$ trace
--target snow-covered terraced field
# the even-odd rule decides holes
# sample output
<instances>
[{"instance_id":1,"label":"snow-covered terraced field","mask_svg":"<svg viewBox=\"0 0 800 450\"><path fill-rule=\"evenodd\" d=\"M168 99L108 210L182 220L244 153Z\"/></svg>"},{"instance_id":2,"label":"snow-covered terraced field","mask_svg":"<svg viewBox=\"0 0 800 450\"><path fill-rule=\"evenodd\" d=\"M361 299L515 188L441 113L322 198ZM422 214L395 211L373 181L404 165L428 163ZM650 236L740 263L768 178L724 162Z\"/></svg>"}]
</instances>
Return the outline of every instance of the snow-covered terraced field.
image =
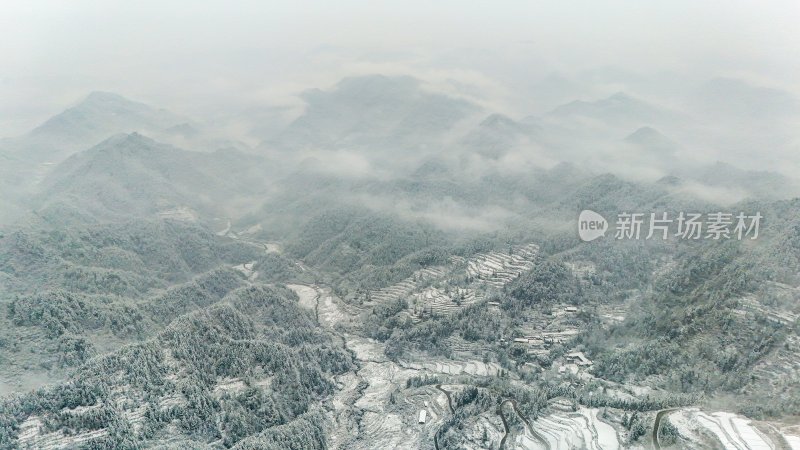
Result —
<instances>
[{"instance_id":1,"label":"snow-covered terraced field","mask_svg":"<svg viewBox=\"0 0 800 450\"><path fill-rule=\"evenodd\" d=\"M388 360L382 353L382 346L375 341L354 336L347 336L347 344L356 354L358 359L364 363L357 376L369 383L353 406L362 413L357 440L350 442L342 448L361 450L381 448L388 449L417 448L421 433L419 427L413 427L416 421L416 409L404 414L389 407L391 394L399 386L404 386L407 379L419 373L416 369L404 367Z\"/></svg>"},{"instance_id":2,"label":"snow-covered terraced field","mask_svg":"<svg viewBox=\"0 0 800 450\"><path fill-rule=\"evenodd\" d=\"M418 362L420 361L409 362L401 361L401 366L417 370L423 370L438 374L458 375L463 374L482 376L495 375L499 374L502 367L495 363L484 363L481 361L458 361L445 360L433 362Z\"/></svg>"},{"instance_id":3,"label":"snow-covered terraced field","mask_svg":"<svg viewBox=\"0 0 800 450\"><path fill-rule=\"evenodd\" d=\"M436 316L448 315L458 311L461 308L470 305L483 298L482 295L478 294L474 290L465 288L457 288L449 292L435 287L425 288L422 292L414 294L414 301L413 308L418 315L429 314Z\"/></svg>"},{"instance_id":4,"label":"snow-covered terraced field","mask_svg":"<svg viewBox=\"0 0 800 450\"><path fill-rule=\"evenodd\" d=\"M481 280L490 286L501 287L517 278L520 274L533 268L535 258L538 252L538 247L534 244L528 244L513 250L512 254L496 251L478 254L468 260L467 265L466 272L468 276L475 280Z\"/></svg>"},{"instance_id":5,"label":"snow-covered terraced field","mask_svg":"<svg viewBox=\"0 0 800 450\"><path fill-rule=\"evenodd\" d=\"M745 312L752 312L762 314L770 320L786 325L794 323L800 316L790 311L783 310L762 305L755 297L745 297L741 299L741 307L739 311Z\"/></svg>"},{"instance_id":6,"label":"snow-covered terraced field","mask_svg":"<svg viewBox=\"0 0 800 450\"><path fill-rule=\"evenodd\" d=\"M800 449L796 445L800 440L797 436L784 434L771 424L761 423L760 427L755 425L758 423L737 414L726 412L715 412L711 413L702 411L697 408L685 408L668 413L667 418L677 429L681 436L682 445L689 446L693 448L720 448L736 450L767 450L784 449L787 445L792 449Z\"/></svg>"},{"instance_id":7,"label":"snow-covered terraced field","mask_svg":"<svg viewBox=\"0 0 800 450\"><path fill-rule=\"evenodd\" d=\"M593 450L610 450L622 448L620 439L614 427L598 418L599 409L590 408L581 408L576 412L561 412L548 415L531 422L532 427L547 441L551 450L566 450L579 448ZM545 448L542 444L532 436L527 435L518 437L519 448L532 449Z\"/></svg>"},{"instance_id":8,"label":"snow-covered terraced field","mask_svg":"<svg viewBox=\"0 0 800 450\"><path fill-rule=\"evenodd\" d=\"M346 448L356 450L369 450L378 448L383 449L392 449L413 448L413 446L408 446L408 437L404 433L402 417L397 414L371 411L366 411L362 416L359 436L363 438L349 444Z\"/></svg>"},{"instance_id":9,"label":"snow-covered terraced field","mask_svg":"<svg viewBox=\"0 0 800 450\"><path fill-rule=\"evenodd\" d=\"M225 395L235 395L245 390L247 387L246 383L242 380L238 378L221 378L223 379L218 379L216 385L213 390L213 394L217 397L221 397Z\"/></svg>"},{"instance_id":10,"label":"snow-covered terraced field","mask_svg":"<svg viewBox=\"0 0 800 450\"><path fill-rule=\"evenodd\" d=\"M109 433L106 429L95 430L67 435L62 431L47 433L42 433L43 424L40 418L36 416L30 416L21 424L19 433L18 444L20 448L39 449L45 450L71 448L75 448L88 441L102 437Z\"/></svg>"},{"instance_id":11,"label":"snow-covered terraced field","mask_svg":"<svg viewBox=\"0 0 800 450\"><path fill-rule=\"evenodd\" d=\"M753 375L762 380L768 380L773 385L777 386L782 383L793 383L800 378L800 355L798 355L798 349L800 349L800 338L795 335L787 335L785 344L776 348L768 357L763 359L756 364L752 371Z\"/></svg>"},{"instance_id":12,"label":"snow-covered terraced field","mask_svg":"<svg viewBox=\"0 0 800 450\"><path fill-rule=\"evenodd\" d=\"M386 302L396 300L408 296L418 288L419 284L425 281L438 279L444 276L446 269L442 267L432 267L423 269L416 271L409 277L395 284L373 292L370 295L372 302Z\"/></svg>"},{"instance_id":13,"label":"snow-covered terraced field","mask_svg":"<svg viewBox=\"0 0 800 450\"><path fill-rule=\"evenodd\" d=\"M450 336L444 339L446 345L454 352L461 352L473 354L478 354L481 352L489 352L493 351L493 347L487 343L482 343L467 341L459 336Z\"/></svg>"},{"instance_id":14,"label":"snow-covered terraced field","mask_svg":"<svg viewBox=\"0 0 800 450\"><path fill-rule=\"evenodd\" d=\"M329 447L334 450L345 448L346 442L352 440L352 436L356 435L358 431L358 425L356 416L350 406L354 404L360 396L359 385L360 378L355 373L348 373L341 376L336 377L338 392L332 397L327 415L329 420L328 427Z\"/></svg>"},{"instance_id":15,"label":"snow-covered terraced field","mask_svg":"<svg viewBox=\"0 0 800 450\"><path fill-rule=\"evenodd\" d=\"M409 277L395 284L369 294L367 304L387 302L403 298L411 299L410 312L416 321L427 315L441 316L449 315L484 298L483 289L456 287L444 288L441 283L431 286L432 281L443 281L448 279L448 267L433 267L416 271ZM464 265L468 279L479 286L502 287L533 267L538 248L535 244L527 244L513 250L511 254L496 251L478 254L469 259L457 257L450 258L452 265ZM456 276L462 281L461 276Z\"/></svg>"},{"instance_id":16,"label":"snow-covered terraced field","mask_svg":"<svg viewBox=\"0 0 800 450\"><path fill-rule=\"evenodd\" d=\"M332 449L353 449L358 450L419 448L422 439L427 439L428 432L432 433L438 417L435 407L429 410L430 418L424 428L416 423L419 406L415 406L406 411L391 403L390 398L397 388L405 385L407 379L418 374L418 370L394 363L385 356L382 344L371 339L344 333L342 337L349 349L353 351L362 365L356 374L337 378L340 389L329 402L330 408L328 415L331 419L329 426L331 438L329 444ZM352 317L352 314L343 309L343 305L327 289L314 286L293 285L289 287L299 295L301 305L310 308L317 305L320 324L332 330L337 324Z\"/></svg>"}]
</instances>

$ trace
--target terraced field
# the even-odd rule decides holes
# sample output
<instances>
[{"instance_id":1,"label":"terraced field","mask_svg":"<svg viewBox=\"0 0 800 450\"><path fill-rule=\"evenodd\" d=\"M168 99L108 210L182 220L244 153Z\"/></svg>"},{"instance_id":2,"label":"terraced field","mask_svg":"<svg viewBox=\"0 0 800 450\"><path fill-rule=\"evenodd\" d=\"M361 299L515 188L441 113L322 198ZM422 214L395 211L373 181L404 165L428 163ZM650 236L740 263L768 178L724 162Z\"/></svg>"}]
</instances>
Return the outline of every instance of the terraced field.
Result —
<instances>
[{"instance_id":1,"label":"terraced field","mask_svg":"<svg viewBox=\"0 0 800 450\"><path fill-rule=\"evenodd\" d=\"M681 437L679 445L686 448L711 449L721 448L739 450L752 450L799 449L800 439L797 435L788 433L781 429L779 424L754 421L732 413L724 412L717 412L709 413L696 408L685 408L669 413L666 417L676 427Z\"/></svg>"},{"instance_id":2,"label":"terraced field","mask_svg":"<svg viewBox=\"0 0 800 450\"><path fill-rule=\"evenodd\" d=\"M753 367L751 373L756 382L747 389L760 388L779 396L786 392L797 388L800 377L800 338L794 333L787 333L785 341L775 347ZM752 327L758 327L757 322L751 320L754 314L765 318L783 327L792 328L800 316L787 308L776 305L770 306L762 304L755 298L751 296L740 299L740 307L736 312L745 319L748 319L747 323L753 323ZM791 299L796 290L787 288L782 285L777 286L784 296ZM754 333L759 331L754 329Z\"/></svg>"},{"instance_id":3,"label":"terraced field","mask_svg":"<svg viewBox=\"0 0 800 450\"><path fill-rule=\"evenodd\" d=\"M438 360L429 362L421 361L401 361L400 364L404 367L410 368L421 371L426 371L435 374L458 375L465 374L479 376L494 376L498 375L502 367L495 363L485 363L481 361L464 361Z\"/></svg>"},{"instance_id":4,"label":"terraced field","mask_svg":"<svg viewBox=\"0 0 800 450\"><path fill-rule=\"evenodd\" d=\"M44 423L40 417L31 415L21 424L19 434L18 443L21 448L27 448L47 450L67 448L71 446L76 447L90 440L102 437L107 435L108 431L105 429L96 430L67 435L60 431L54 432L44 432ZM70 410L64 411L76 414L80 414L86 412L86 408L83 410Z\"/></svg>"},{"instance_id":5,"label":"terraced field","mask_svg":"<svg viewBox=\"0 0 800 450\"><path fill-rule=\"evenodd\" d=\"M392 301L409 296L410 294L419 289L419 287L423 282L442 278L446 272L446 268L442 267L432 267L416 271L409 277L395 284L371 293L370 295L371 303L382 303Z\"/></svg>"},{"instance_id":6,"label":"terraced field","mask_svg":"<svg viewBox=\"0 0 800 450\"><path fill-rule=\"evenodd\" d=\"M546 440L550 450L564 450L580 448L592 450L609 450L618 449L623 445L615 428L598 417L599 410L591 408L581 408L576 412L558 412L539 418L531 423L535 431ZM521 435L517 439L518 448L533 449L546 448L538 440L526 435Z\"/></svg>"},{"instance_id":7,"label":"terraced field","mask_svg":"<svg viewBox=\"0 0 800 450\"><path fill-rule=\"evenodd\" d=\"M378 449L425 448L422 444L432 442L432 435L441 417L441 409L429 408L430 419L423 427L416 423L419 406L412 400L392 401L392 396L411 377L419 374L419 369L404 366L391 361L384 355L382 344L370 339L342 332L341 336L348 348L354 352L361 366L353 377L345 376L338 379L340 390L327 402L329 406L328 417L332 418L329 425L330 449ZM320 324L333 331L338 324L353 318L357 311L347 311L343 303L334 297L328 289L314 286L292 285L292 289L299 295L301 307L316 308ZM431 392L431 401L439 395Z\"/></svg>"},{"instance_id":8,"label":"terraced field","mask_svg":"<svg viewBox=\"0 0 800 450\"><path fill-rule=\"evenodd\" d=\"M800 316L800 314L780 308L769 307L765 306L758 302L758 300L752 297L746 297L741 300L741 308L738 310L740 314L750 312L764 315L766 318L780 324L787 325L794 323Z\"/></svg>"},{"instance_id":9,"label":"terraced field","mask_svg":"<svg viewBox=\"0 0 800 450\"><path fill-rule=\"evenodd\" d=\"M760 380L767 382L774 388L779 388L793 384L800 380L800 344L800 337L793 335L788 335L784 344L778 347L768 356L755 365L752 374Z\"/></svg>"},{"instance_id":10,"label":"terraced field","mask_svg":"<svg viewBox=\"0 0 800 450\"><path fill-rule=\"evenodd\" d=\"M533 268L535 259L539 248L534 244L527 244L506 253L496 251L485 253L481 253L474 256L467 261L466 273L470 278L483 282L488 285L499 288L517 278L520 274Z\"/></svg>"},{"instance_id":11,"label":"terraced field","mask_svg":"<svg viewBox=\"0 0 800 450\"><path fill-rule=\"evenodd\" d=\"M484 299L486 290L501 288L515 279L523 273L533 268L538 249L535 244L527 244L514 249L511 253L496 251L477 254L468 259L453 257L450 265L426 268L417 271L407 278L393 285L370 293L367 299L366 305L385 303L405 298L410 299L409 311L417 322L425 317L449 315L464 307ZM464 279L468 280L467 286L462 286Z\"/></svg>"},{"instance_id":12,"label":"terraced field","mask_svg":"<svg viewBox=\"0 0 800 450\"><path fill-rule=\"evenodd\" d=\"M431 315L436 316L448 315L458 311L461 308L470 305L483 298L483 294L479 293L472 289L466 288L456 288L451 291L446 291L442 289L434 287L429 287L420 292L413 295L415 308L415 316Z\"/></svg>"}]
</instances>

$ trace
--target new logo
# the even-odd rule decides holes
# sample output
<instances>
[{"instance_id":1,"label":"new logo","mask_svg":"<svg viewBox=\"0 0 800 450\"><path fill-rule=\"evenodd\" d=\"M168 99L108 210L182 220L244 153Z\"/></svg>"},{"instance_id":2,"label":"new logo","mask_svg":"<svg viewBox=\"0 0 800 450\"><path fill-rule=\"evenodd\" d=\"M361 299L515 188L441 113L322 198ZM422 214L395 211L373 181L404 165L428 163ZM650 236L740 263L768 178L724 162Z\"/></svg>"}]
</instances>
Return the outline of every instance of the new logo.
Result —
<instances>
[{"instance_id":1,"label":"new logo","mask_svg":"<svg viewBox=\"0 0 800 450\"><path fill-rule=\"evenodd\" d=\"M598 213L590 210L584 210L580 212L578 220L578 233L581 240L587 242L594 240L604 235L608 229L608 223L604 217Z\"/></svg>"}]
</instances>

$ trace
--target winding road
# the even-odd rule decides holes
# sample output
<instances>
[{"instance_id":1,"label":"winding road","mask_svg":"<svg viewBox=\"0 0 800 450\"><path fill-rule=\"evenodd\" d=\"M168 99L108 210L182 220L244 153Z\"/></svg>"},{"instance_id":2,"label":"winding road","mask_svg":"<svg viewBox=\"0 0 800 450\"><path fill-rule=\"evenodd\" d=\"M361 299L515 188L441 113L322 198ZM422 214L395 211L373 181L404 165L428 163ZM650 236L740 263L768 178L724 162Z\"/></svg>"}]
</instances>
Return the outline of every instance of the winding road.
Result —
<instances>
[{"instance_id":1,"label":"winding road","mask_svg":"<svg viewBox=\"0 0 800 450\"><path fill-rule=\"evenodd\" d=\"M443 389L441 384L438 384L434 387L445 394L447 398L448 404L451 414L455 414L455 411L452 402L452 400L450 392L444 389Z\"/></svg>"},{"instance_id":2,"label":"winding road","mask_svg":"<svg viewBox=\"0 0 800 450\"><path fill-rule=\"evenodd\" d=\"M511 404L512 408L515 413L524 423L529 433L543 445L545 449L550 450L551 448L548 441L540 434L534 430L528 419L521 412L518 407L517 400L508 398L502 401L498 410L498 414L502 419L506 432L500 444L500 450L504 450L506 438L508 437L509 429L506 419L502 411L502 406L508 403Z\"/></svg>"},{"instance_id":3,"label":"winding road","mask_svg":"<svg viewBox=\"0 0 800 450\"><path fill-rule=\"evenodd\" d=\"M450 392L442 388L442 384L438 384L434 387L445 394L447 398L449 410L450 410L451 414L456 414L453 406ZM434 434L434 445L436 450L439 450L437 433L438 435L438 430Z\"/></svg>"},{"instance_id":4,"label":"winding road","mask_svg":"<svg viewBox=\"0 0 800 450\"><path fill-rule=\"evenodd\" d=\"M660 450L661 447L658 441L658 435L660 427L660 423L665 415L678 409L679 408L669 408L671 409L660 410L656 415L652 432L652 438L653 448L656 450Z\"/></svg>"},{"instance_id":5,"label":"winding road","mask_svg":"<svg viewBox=\"0 0 800 450\"><path fill-rule=\"evenodd\" d=\"M502 411L502 405L505 403L501 403L497 410L497 413L500 417L504 426L504 434L501 440L499 448L501 450L505 450L505 443L510 431L507 421Z\"/></svg>"}]
</instances>

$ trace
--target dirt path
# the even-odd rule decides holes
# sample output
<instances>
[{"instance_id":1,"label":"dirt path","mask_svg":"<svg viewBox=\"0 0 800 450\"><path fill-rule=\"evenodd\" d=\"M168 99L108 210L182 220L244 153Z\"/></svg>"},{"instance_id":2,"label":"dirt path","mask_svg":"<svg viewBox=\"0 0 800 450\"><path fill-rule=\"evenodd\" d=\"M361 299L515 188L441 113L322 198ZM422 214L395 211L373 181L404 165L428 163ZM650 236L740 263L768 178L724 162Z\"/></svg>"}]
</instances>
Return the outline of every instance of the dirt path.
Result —
<instances>
[{"instance_id":1,"label":"dirt path","mask_svg":"<svg viewBox=\"0 0 800 450\"><path fill-rule=\"evenodd\" d=\"M660 423L663 418L666 414L670 413L676 410L678 408L669 408L671 409L660 410L656 415L652 432L651 436L652 438L653 448L656 450L660 450L661 447L658 441L658 435L660 428Z\"/></svg>"},{"instance_id":2,"label":"dirt path","mask_svg":"<svg viewBox=\"0 0 800 450\"><path fill-rule=\"evenodd\" d=\"M499 450L504 450L506 441L510 431L506 418L502 411L502 407L503 403L497 408L497 413L500 417L502 421L504 428L504 434L499 446Z\"/></svg>"},{"instance_id":3,"label":"dirt path","mask_svg":"<svg viewBox=\"0 0 800 450\"><path fill-rule=\"evenodd\" d=\"M443 389L441 384L438 384L434 387L445 394L447 398L449 410L450 410L451 414L455 414L455 411L452 402L451 394L448 390Z\"/></svg>"},{"instance_id":4,"label":"dirt path","mask_svg":"<svg viewBox=\"0 0 800 450\"><path fill-rule=\"evenodd\" d=\"M540 434L535 430L527 418L521 412L518 407L517 401L514 399L505 399L500 405L498 409L498 414L501 418L505 427L506 433L501 441L500 450L504 449L506 439L510 431L505 417L502 411L502 407L507 403L511 405L514 412L526 427L528 432L548 450L550 450L549 442Z\"/></svg>"},{"instance_id":5,"label":"dirt path","mask_svg":"<svg viewBox=\"0 0 800 450\"><path fill-rule=\"evenodd\" d=\"M442 384L438 384L434 387L445 394L447 399L449 409L452 415L456 413L453 406L450 392L442 388ZM434 434L434 445L436 450L439 450L438 439L438 429Z\"/></svg>"}]
</instances>

